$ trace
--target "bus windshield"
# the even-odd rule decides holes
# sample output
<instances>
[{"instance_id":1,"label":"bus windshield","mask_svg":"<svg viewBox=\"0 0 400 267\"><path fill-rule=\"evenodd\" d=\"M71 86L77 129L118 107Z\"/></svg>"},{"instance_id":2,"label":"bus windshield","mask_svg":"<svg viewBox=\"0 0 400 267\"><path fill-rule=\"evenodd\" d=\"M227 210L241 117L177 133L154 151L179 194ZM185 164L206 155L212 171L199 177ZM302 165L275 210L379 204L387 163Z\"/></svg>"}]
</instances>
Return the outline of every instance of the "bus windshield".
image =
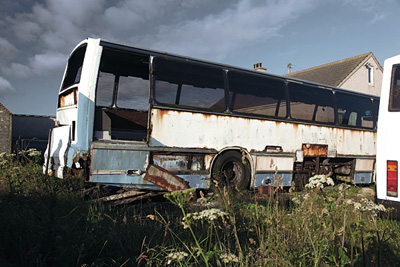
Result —
<instances>
[{"instance_id":1,"label":"bus windshield","mask_svg":"<svg viewBox=\"0 0 400 267\"><path fill-rule=\"evenodd\" d=\"M71 56L68 62L67 70L65 76L61 90L65 89L71 86L72 85L80 82L81 72L84 58L86 50L86 45L84 45L76 50Z\"/></svg>"}]
</instances>

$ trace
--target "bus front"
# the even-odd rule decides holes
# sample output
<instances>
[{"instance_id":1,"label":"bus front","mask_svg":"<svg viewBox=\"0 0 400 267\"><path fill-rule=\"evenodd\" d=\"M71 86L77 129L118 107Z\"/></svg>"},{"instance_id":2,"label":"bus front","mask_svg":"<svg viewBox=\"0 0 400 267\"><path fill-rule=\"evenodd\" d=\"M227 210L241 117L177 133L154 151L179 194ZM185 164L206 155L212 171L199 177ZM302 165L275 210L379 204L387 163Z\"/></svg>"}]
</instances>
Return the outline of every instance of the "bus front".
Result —
<instances>
[{"instance_id":1,"label":"bus front","mask_svg":"<svg viewBox=\"0 0 400 267\"><path fill-rule=\"evenodd\" d=\"M76 46L69 58L64 74L59 93L56 118L56 127L50 130L49 139L44 158L44 173L60 178L63 178L69 168L85 173L86 160L90 146L91 135L93 127L94 101L94 89L96 82L97 72L101 51L100 40L96 39L86 39Z\"/></svg>"}]
</instances>

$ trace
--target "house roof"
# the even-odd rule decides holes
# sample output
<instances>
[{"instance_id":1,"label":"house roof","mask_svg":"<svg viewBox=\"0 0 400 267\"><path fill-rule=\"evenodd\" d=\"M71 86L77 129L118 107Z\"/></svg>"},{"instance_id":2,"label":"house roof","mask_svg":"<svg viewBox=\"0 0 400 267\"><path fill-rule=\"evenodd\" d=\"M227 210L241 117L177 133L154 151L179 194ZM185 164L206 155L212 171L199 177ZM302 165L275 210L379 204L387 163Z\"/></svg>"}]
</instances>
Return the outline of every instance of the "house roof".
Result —
<instances>
[{"instance_id":1,"label":"house roof","mask_svg":"<svg viewBox=\"0 0 400 267\"><path fill-rule=\"evenodd\" d=\"M12 114L5 106L0 103L0 107L2 107L9 115L13 115Z\"/></svg>"},{"instance_id":2,"label":"house roof","mask_svg":"<svg viewBox=\"0 0 400 267\"><path fill-rule=\"evenodd\" d=\"M374 56L372 52L371 52L341 60L326 64L303 70L296 72L290 73L283 76L286 76L318 83L336 87L340 87L359 67L365 64L371 56L377 63L379 68L382 70L382 68L379 63Z\"/></svg>"}]
</instances>

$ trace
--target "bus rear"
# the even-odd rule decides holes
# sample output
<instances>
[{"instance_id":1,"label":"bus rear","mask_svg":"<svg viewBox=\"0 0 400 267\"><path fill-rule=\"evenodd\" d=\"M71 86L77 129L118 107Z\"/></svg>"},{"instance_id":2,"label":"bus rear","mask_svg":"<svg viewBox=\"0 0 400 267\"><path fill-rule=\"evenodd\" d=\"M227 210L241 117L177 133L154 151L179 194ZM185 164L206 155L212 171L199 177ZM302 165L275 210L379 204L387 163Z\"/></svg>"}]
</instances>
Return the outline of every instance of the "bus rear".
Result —
<instances>
[{"instance_id":1,"label":"bus rear","mask_svg":"<svg viewBox=\"0 0 400 267\"><path fill-rule=\"evenodd\" d=\"M398 167L400 160L400 138L399 140L400 125L400 55L388 59L385 60L382 86L377 138L377 157L376 166L377 178L376 182L377 198L377 202L383 204L387 207L391 207L395 208L393 215L400 218L399 172L398 174Z\"/></svg>"}]
</instances>

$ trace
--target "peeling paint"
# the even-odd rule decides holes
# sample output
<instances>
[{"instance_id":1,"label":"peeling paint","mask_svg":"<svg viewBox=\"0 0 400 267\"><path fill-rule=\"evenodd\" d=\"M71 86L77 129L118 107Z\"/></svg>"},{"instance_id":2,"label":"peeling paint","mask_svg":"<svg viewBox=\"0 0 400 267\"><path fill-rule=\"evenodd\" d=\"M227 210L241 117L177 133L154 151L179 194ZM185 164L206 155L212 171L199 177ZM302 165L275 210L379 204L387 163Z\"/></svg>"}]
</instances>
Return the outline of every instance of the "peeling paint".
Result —
<instances>
[{"instance_id":1,"label":"peeling paint","mask_svg":"<svg viewBox=\"0 0 400 267\"><path fill-rule=\"evenodd\" d=\"M170 192L181 190L189 189L190 188L187 183L186 181L179 177L170 173L166 170L158 166L151 164L147 167L146 173L143 179L154 184L161 188Z\"/></svg>"}]
</instances>

